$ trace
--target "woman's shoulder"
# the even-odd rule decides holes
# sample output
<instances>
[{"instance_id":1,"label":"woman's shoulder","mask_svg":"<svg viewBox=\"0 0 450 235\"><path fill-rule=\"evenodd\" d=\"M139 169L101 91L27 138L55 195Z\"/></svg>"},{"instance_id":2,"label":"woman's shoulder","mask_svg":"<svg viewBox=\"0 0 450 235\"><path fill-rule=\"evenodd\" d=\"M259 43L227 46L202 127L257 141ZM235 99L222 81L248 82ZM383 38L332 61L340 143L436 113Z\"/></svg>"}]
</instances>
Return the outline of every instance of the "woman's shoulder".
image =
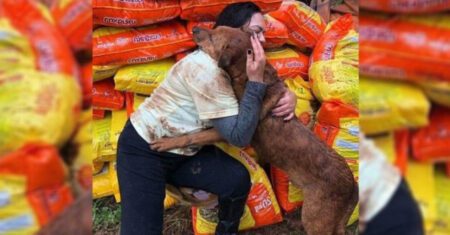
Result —
<instances>
[{"instance_id":1,"label":"woman's shoulder","mask_svg":"<svg viewBox=\"0 0 450 235\"><path fill-rule=\"evenodd\" d=\"M217 62L204 52L200 50L196 50L185 57L176 64L175 63L174 68L180 76L187 75L196 76L202 76L215 75L221 73L221 69L217 66Z\"/></svg>"},{"instance_id":2,"label":"woman's shoulder","mask_svg":"<svg viewBox=\"0 0 450 235\"><path fill-rule=\"evenodd\" d=\"M189 54L181 60L179 61L189 62L187 63L192 64L204 67L204 68L217 69L218 69L217 61L215 60L209 55L205 52L200 49L198 49Z\"/></svg>"}]
</instances>

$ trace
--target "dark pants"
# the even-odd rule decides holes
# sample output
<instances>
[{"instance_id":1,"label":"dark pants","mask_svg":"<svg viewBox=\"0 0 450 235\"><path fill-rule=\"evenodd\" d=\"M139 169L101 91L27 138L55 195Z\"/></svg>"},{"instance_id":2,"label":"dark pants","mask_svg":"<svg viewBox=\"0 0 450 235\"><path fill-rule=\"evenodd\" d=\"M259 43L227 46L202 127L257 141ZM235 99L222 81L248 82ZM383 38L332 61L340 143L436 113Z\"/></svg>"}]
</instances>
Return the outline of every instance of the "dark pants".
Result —
<instances>
[{"instance_id":1,"label":"dark pants","mask_svg":"<svg viewBox=\"0 0 450 235\"><path fill-rule=\"evenodd\" d=\"M417 204L414 200L410 191L405 181L403 179L390 201L379 214L378 214L369 222L363 235L423 235L424 232L422 216Z\"/></svg>"},{"instance_id":2,"label":"dark pants","mask_svg":"<svg viewBox=\"0 0 450 235\"><path fill-rule=\"evenodd\" d=\"M122 202L121 203L122 212L121 219L121 235L162 234L165 190L166 182L175 186L189 187L202 190L216 194L219 198L219 224L216 230L217 234L227 234L237 232L239 221L245 207L245 202L251 186L250 177L248 171L241 163L214 146L204 146L195 156L185 156L169 153L159 153L151 150L148 143L137 133L132 124L128 121L119 138L117 158L117 170Z\"/></svg>"}]
</instances>

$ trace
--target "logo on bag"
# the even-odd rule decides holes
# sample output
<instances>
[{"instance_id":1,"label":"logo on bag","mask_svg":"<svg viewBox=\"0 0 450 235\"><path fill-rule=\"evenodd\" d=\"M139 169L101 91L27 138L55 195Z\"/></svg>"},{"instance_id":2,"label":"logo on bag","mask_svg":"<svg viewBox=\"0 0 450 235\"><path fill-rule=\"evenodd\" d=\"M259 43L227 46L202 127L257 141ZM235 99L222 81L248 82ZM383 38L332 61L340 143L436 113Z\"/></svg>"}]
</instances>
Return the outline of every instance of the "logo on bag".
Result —
<instances>
[{"instance_id":1,"label":"logo on bag","mask_svg":"<svg viewBox=\"0 0 450 235\"><path fill-rule=\"evenodd\" d=\"M332 59L333 55L333 51L335 44L330 42L324 44L324 50L323 48L322 58L320 59L324 60L328 60Z\"/></svg>"},{"instance_id":2,"label":"logo on bag","mask_svg":"<svg viewBox=\"0 0 450 235\"><path fill-rule=\"evenodd\" d=\"M294 39L299 40L301 42L306 43L307 41L307 39L299 33L297 32L292 32L291 35Z\"/></svg>"},{"instance_id":3,"label":"logo on bag","mask_svg":"<svg viewBox=\"0 0 450 235\"><path fill-rule=\"evenodd\" d=\"M40 40L36 43L37 47L37 51L40 53L39 62L40 67L45 68L47 69L44 69L48 72L57 72L59 68L57 61L58 61L53 53L53 49L51 44L45 40Z\"/></svg>"},{"instance_id":4,"label":"logo on bag","mask_svg":"<svg viewBox=\"0 0 450 235\"><path fill-rule=\"evenodd\" d=\"M286 67L289 68L298 68L305 67L304 64L304 63L296 61L292 61L287 63L286 62Z\"/></svg>"},{"instance_id":5,"label":"logo on bag","mask_svg":"<svg viewBox=\"0 0 450 235\"><path fill-rule=\"evenodd\" d=\"M265 198L265 199L261 201L262 202L257 205L256 204L255 211L257 213L258 213L263 210L270 207L272 204L271 200L269 198Z\"/></svg>"},{"instance_id":6,"label":"logo on bag","mask_svg":"<svg viewBox=\"0 0 450 235\"><path fill-rule=\"evenodd\" d=\"M360 37L362 40L373 41L379 41L384 42L393 43L396 39L394 32L389 28L388 27L376 26L364 26L360 28Z\"/></svg>"},{"instance_id":7,"label":"logo on bag","mask_svg":"<svg viewBox=\"0 0 450 235\"><path fill-rule=\"evenodd\" d=\"M67 11L67 12L65 16L60 20L60 25L64 27L70 24L71 23L84 12L89 10L90 8L85 2L81 1L76 3Z\"/></svg>"},{"instance_id":8,"label":"logo on bag","mask_svg":"<svg viewBox=\"0 0 450 235\"><path fill-rule=\"evenodd\" d=\"M132 64L139 63L143 63L150 62L156 60L156 56L148 56L146 57L132 58L128 60L128 63Z\"/></svg>"},{"instance_id":9,"label":"logo on bag","mask_svg":"<svg viewBox=\"0 0 450 235\"><path fill-rule=\"evenodd\" d=\"M162 38L161 34L157 33L158 34L146 34L137 36L133 38L133 43L143 43L150 42L161 39Z\"/></svg>"},{"instance_id":10,"label":"logo on bag","mask_svg":"<svg viewBox=\"0 0 450 235\"><path fill-rule=\"evenodd\" d=\"M305 25L312 30L315 34L320 35L322 32L314 23L308 20L308 21L305 22Z\"/></svg>"},{"instance_id":11,"label":"logo on bag","mask_svg":"<svg viewBox=\"0 0 450 235\"><path fill-rule=\"evenodd\" d=\"M257 168L257 166L253 160L247 153L242 150L240 150L239 153L240 157L244 159L248 165L252 170L256 170Z\"/></svg>"},{"instance_id":12,"label":"logo on bag","mask_svg":"<svg viewBox=\"0 0 450 235\"><path fill-rule=\"evenodd\" d=\"M137 22L137 20L133 19L128 19L113 17L104 17L103 20L104 23L108 24L125 25L135 25Z\"/></svg>"}]
</instances>

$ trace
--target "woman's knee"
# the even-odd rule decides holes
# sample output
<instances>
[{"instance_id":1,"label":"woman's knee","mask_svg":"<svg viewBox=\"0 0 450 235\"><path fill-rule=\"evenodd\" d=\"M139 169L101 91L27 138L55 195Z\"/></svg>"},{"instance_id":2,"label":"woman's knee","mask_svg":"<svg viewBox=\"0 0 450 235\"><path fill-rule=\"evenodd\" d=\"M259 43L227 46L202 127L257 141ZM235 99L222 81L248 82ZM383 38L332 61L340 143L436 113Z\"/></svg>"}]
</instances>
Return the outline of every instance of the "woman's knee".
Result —
<instances>
[{"instance_id":1,"label":"woman's knee","mask_svg":"<svg viewBox=\"0 0 450 235\"><path fill-rule=\"evenodd\" d=\"M238 164L234 164L232 168L232 172L225 180L227 181L231 191L233 191L230 193L234 196L241 196L246 195L249 193L251 186L251 180L250 175L248 171L245 167L245 166L238 162L236 163Z\"/></svg>"}]
</instances>

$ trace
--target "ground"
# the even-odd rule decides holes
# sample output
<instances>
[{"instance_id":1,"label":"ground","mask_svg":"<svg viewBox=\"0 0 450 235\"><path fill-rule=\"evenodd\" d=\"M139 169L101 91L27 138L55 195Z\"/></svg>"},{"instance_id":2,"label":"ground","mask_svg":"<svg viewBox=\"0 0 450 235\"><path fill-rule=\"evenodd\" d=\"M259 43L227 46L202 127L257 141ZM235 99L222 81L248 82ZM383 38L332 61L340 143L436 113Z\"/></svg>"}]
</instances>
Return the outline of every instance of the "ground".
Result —
<instances>
[{"instance_id":1,"label":"ground","mask_svg":"<svg viewBox=\"0 0 450 235\"><path fill-rule=\"evenodd\" d=\"M120 215L120 204L117 204L112 197L108 197L100 199L94 200L93 212L94 228L94 235L107 235L118 234ZM163 235L193 235L191 219L190 207L184 206L174 206L174 207L167 209L164 216L164 226ZM275 235L302 235L305 233L299 231L294 222L299 220L300 214L299 210L296 211L284 216L284 220L280 223L257 229L246 231L239 234L245 235ZM356 223L347 228L347 235L358 235Z\"/></svg>"}]
</instances>

